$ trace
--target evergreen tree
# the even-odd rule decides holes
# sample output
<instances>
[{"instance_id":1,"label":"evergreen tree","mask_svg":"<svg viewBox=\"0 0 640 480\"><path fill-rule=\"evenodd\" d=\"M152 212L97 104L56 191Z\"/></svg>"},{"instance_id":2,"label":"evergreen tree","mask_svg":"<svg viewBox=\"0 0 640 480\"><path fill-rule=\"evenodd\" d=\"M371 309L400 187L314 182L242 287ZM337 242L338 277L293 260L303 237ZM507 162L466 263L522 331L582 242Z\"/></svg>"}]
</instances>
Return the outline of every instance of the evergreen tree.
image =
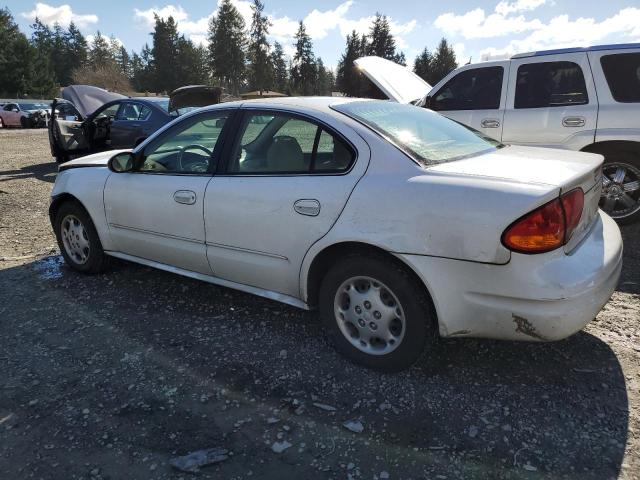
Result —
<instances>
[{"instance_id":1,"label":"evergreen tree","mask_svg":"<svg viewBox=\"0 0 640 480\"><path fill-rule=\"evenodd\" d=\"M205 84L209 83L207 68L207 53L204 47L196 47L191 40L187 39L183 35L178 38L178 61L176 66L179 80L179 84L173 88L184 85Z\"/></svg>"},{"instance_id":2,"label":"evergreen tree","mask_svg":"<svg viewBox=\"0 0 640 480\"><path fill-rule=\"evenodd\" d=\"M293 59L293 66L291 70L291 75L292 87L295 92L302 95L313 95L315 90L316 70L315 60L313 52L313 46L310 38L302 21L300 21L298 30L295 36L296 42L296 52Z\"/></svg>"},{"instance_id":3,"label":"evergreen tree","mask_svg":"<svg viewBox=\"0 0 640 480\"><path fill-rule=\"evenodd\" d=\"M273 84L274 71L269 52L270 46L267 40L268 30L271 25L267 17L263 14L264 4L259 0L255 0L251 7L253 12L249 37L248 54L248 59L249 63L248 72L249 90L270 90Z\"/></svg>"},{"instance_id":4,"label":"evergreen tree","mask_svg":"<svg viewBox=\"0 0 640 480\"><path fill-rule=\"evenodd\" d=\"M416 57L413 70L416 74L429 83L430 83L429 79L432 71L433 65L433 57L426 46L423 51Z\"/></svg>"},{"instance_id":5,"label":"evergreen tree","mask_svg":"<svg viewBox=\"0 0 640 480\"><path fill-rule=\"evenodd\" d=\"M376 12L376 15L370 28L369 41L367 48L367 54L369 55L381 57L390 60L396 60L396 51L395 40L390 32L390 26L387 17Z\"/></svg>"},{"instance_id":6,"label":"evergreen tree","mask_svg":"<svg viewBox=\"0 0 640 480\"><path fill-rule=\"evenodd\" d=\"M287 64L284 57L284 51L281 44L277 42L274 42L274 47L271 56L271 62L273 66L274 75L273 88L280 93L286 92L288 88L288 73Z\"/></svg>"},{"instance_id":7,"label":"evergreen tree","mask_svg":"<svg viewBox=\"0 0 640 480\"><path fill-rule=\"evenodd\" d=\"M55 25L55 32L37 18L31 26L33 30L30 43L32 48L31 63L31 75L28 81L28 89L30 94L43 97L55 94L57 87L57 77L52 59L54 48L61 48L60 38L62 34L59 26ZM56 42L54 36L59 37ZM59 64L54 66L60 68Z\"/></svg>"},{"instance_id":8,"label":"evergreen tree","mask_svg":"<svg viewBox=\"0 0 640 480\"><path fill-rule=\"evenodd\" d=\"M110 67L116 64L112 49L109 41L98 31L97 31L88 54L88 62L90 66L95 69L101 68L109 66Z\"/></svg>"},{"instance_id":9,"label":"evergreen tree","mask_svg":"<svg viewBox=\"0 0 640 480\"><path fill-rule=\"evenodd\" d=\"M433 57L431 73L427 80L431 85L435 85L450 72L457 67L456 57L452 47L450 47L446 39L442 38L436 51Z\"/></svg>"},{"instance_id":10,"label":"evergreen tree","mask_svg":"<svg viewBox=\"0 0 640 480\"><path fill-rule=\"evenodd\" d=\"M153 42L152 46L153 68L153 78L155 86L155 90L159 92L170 92L181 84L178 75L178 70L176 67L180 65L178 50L179 37L175 20L170 16L165 20L155 14L155 26L152 35Z\"/></svg>"},{"instance_id":11,"label":"evergreen tree","mask_svg":"<svg viewBox=\"0 0 640 480\"><path fill-rule=\"evenodd\" d=\"M366 84L363 76L355 67L354 61L360 57L366 55L367 42L365 36L360 36L354 29L352 33L347 35L345 52L343 54L338 64L335 84L338 90L348 96L357 97L365 95Z\"/></svg>"},{"instance_id":12,"label":"evergreen tree","mask_svg":"<svg viewBox=\"0 0 640 480\"><path fill-rule=\"evenodd\" d=\"M18 27L8 9L0 9L0 92L5 95L11 97L20 97L28 91L33 69L32 63L33 51L25 35L19 31Z\"/></svg>"},{"instance_id":13,"label":"evergreen tree","mask_svg":"<svg viewBox=\"0 0 640 480\"><path fill-rule=\"evenodd\" d=\"M244 51L246 43L244 20L230 0L222 0L216 16L211 19L208 31L210 67L215 79L221 86L230 90L232 94L237 95L244 82L245 74L245 55Z\"/></svg>"},{"instance_id":14,"label":"evergreen tree","mask_svg":"<svg viewBox=\"0 0 640 480\"><path fill-rule=\"evenodd\" d=\"M71 22L65 36L65 43L67 62L69 74L84 65L87 61L88 44L85 38L73 22ZM65 83L61 82L62 85L67 85L70 83ZM66 81L70 81L71 77L69 77Z\"/></svg>"},{"instance_id":15,"label":"evergreen tree","mask_svg":"<svg viewBox=\"0 0 640 480\"><path fill-rule=\"evenodd\" d=\"M330 96L333 87L331 77L331 72L326 69L323 62L319 56L316 63L317 71L317 75L315 83L315 94L323 96Z\"/></svg>"}]
</instances>

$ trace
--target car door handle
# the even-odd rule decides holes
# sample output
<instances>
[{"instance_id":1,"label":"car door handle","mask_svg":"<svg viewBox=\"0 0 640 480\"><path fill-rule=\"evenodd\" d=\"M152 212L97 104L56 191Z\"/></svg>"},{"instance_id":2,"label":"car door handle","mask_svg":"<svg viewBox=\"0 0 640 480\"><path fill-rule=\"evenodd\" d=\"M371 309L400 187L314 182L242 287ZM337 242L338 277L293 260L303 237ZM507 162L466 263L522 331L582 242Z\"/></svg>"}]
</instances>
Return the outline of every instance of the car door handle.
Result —
<instances>
[{"instance_id":1,"label":"car door handle","mask_svg":"<svg viewBox=\"0 0 640 480\"><path fill-rule=\"evenodd\" d=\"M196 201L196 196L195 192L187 190L180 190L175 192L173 197L176 202L187 205L193 205Z\"/></svg>"},{"instance_id":2,"label":"car door handle","mask_svg":"<svg viewBox=\"0 0 640 480\"><path fill-rule=\"evenodd\" d=\"M293 207L296 212L302 215L309 216L315 216L319 215L321 208L320 201L313 199L300 199L295 202Z\"/></svg>"},{"instance_id":3,"label":"car door handle","mask_svg":"<svg viewBox=\"0 0 640 480\"><path fill-rule=\"evenodd\" d=\"M483 119L481 122L481 127L484 128L496 128L500 127L500 121L496 119Z\"/></svg>"},{"instance_id":4,"label":"car door handle","mask_svg":"<svg viewBox=\"0 0 640 480\"><path fill-rule=\"evenodd\" d=\"M581 127L585 125L586 121L584 117L578 116L574 116L570 117L566 117L562 119L563 126L568 127Z\"/></svg>"}]
</instances>

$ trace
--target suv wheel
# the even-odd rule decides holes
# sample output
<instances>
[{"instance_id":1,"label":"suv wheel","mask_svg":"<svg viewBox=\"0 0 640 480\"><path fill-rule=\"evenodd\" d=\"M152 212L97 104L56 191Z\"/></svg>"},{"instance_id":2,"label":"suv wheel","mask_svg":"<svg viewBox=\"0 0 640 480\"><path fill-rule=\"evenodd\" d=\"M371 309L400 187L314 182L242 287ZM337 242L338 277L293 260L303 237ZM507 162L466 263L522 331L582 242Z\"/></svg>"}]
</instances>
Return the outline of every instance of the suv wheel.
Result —
<instances>
[{"instance_id":1,"label":"suv wheel","mask_svg":"<svg viewBox=\"0 0 640 480\"><path fill-rule=\"evenodd\" d=\"M328 335L337 350L351 360L367 367L385 371L399 371L409 367L421 356L427 342L434 342L436 338L436 324L430 303L423 289L405 269L388 259L376 256L352 255L343 259L331 268L322 281L320 292L320 314Z\"/></svg>"},{"instance_id":2,"label":"suv wheel","mask_svg":"<svg viewBox=\"0 0 640 480\"><path fill-rule=\"evenodd\" d=\"M633 158L632 154L618 154L614 156L607 156L603 168L603 182L602 195L600 201L600 208L621 224L628 224L640 219L640 158Z\"/></svg>"},{"instance_id":3,"label":"suv wheel","mask_svg":"<svg viewBox=\"0 0 640 480\"><path fill-rule=\"evenodd\" d=\"M104 270L107 258L103 251L101 243L94 225L85 209L78 202L64 202L57 211L54 222L54 228L59 247L66 262L71 268L83 273L98 273Z\"/></svg>"}]
</instances>

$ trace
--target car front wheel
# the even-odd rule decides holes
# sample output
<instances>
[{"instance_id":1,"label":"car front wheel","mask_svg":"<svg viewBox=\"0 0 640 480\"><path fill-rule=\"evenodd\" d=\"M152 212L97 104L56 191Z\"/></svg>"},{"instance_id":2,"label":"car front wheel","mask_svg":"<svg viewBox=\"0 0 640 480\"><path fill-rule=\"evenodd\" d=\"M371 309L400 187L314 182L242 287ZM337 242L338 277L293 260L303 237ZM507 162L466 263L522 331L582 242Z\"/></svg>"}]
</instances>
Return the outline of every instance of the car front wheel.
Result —
<instances>
[{"instance_id":1,"label":"car front wheel","mask_svg":"<svg viewBox=\"0 0 640 480\"><path fill-rule=\"evenodd\" d=\"M59 247L66 262L72 268L83 273L99 273L105 268L107 258L103 251L101 243L94 225L85 209L78 202L70 201L61 205L55 216L54 227Z\"/></svg>"},{"instance_id":2,"label":"car front wheel","mask_svg":"<svg viewBox=\"0 0 640 480\"><path fill-rule=\"evenodd\" d=\"M435 341L437 329L432 307L423 287L411 276L407 270L392 260L374 255L350 255L334 265L323 279L320 290L320 313L328 335L338 351L351 360L371 368L386 371L399 371L409 367L422 355L426 345Z\"/></svg>"}]
</instances>

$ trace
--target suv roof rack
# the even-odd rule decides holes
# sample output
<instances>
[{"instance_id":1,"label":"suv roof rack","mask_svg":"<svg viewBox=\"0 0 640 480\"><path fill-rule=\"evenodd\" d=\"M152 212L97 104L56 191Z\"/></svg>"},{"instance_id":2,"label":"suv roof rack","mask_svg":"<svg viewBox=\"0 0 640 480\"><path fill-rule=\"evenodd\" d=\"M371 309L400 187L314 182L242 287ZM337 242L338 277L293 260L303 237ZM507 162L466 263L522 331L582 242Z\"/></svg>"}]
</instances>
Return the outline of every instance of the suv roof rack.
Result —
<instances>
[{"instance_id":1,"label":"suv roof rack","mask_svg":"<svg viewBox=\"0 0 640 480\"><path fill-rule=\"evenodd\" d=\"M587 47L581 47L557 49L530 52L517 54L512 56L511 59L551 55L569 53L579 53L593 51L612 50L627 49L640 48L640 43L630 43L626 44L617 44L599 45Z\"/></svg>"}]
</instances>

